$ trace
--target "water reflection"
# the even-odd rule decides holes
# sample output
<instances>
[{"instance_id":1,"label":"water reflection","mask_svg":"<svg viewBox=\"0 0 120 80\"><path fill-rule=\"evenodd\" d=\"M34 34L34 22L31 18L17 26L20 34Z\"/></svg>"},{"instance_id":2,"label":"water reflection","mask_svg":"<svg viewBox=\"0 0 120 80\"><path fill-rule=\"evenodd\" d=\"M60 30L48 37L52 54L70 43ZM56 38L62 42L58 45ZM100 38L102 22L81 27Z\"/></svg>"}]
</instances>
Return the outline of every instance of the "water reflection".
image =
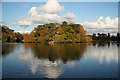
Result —
<instances>
[{"instance_id":1,"label":"water reflection","mask_svg":"<svg viewBox=\"0 0 120 80\"><path fill-rule=\"evenodd\" d=\"M89 49L86 51L90 51L86 53L89 53L86 55L90 57L88 58L97 59L98 59L100 63L103 63L105 60L108 64L109 63L112 61L118 62L118 48L116 44L117 43L103 42L99 42L97 43L93 43L93 45L94 47L87 48ZM96 47L95 45L96 44ZM111 45L113 46L110 46Z\"/></svg>"},{"instance_id":2,"label":"water reflection","mask_svg":"<svg viewBox=\"0 0 120 80\"><path fill-rule=\"evenodd\" d=\"M72 67L74 66L76 61L81 59L87 48L87 44L60 44L49 45L39 44L24 44L25 48L25 50L28 50L28 53L30 49L31 51L32 52L34 56L33 57L31 53L21 54L19 55L19 59L21 60L28 61L30 62L30 66L29 67L34 75L34 73L39 73L44 75L45 77L52 78L56 78L61 75L64 71L62 63L69 65L67 66L72 66Z\"/></svg>"},{"instance_id":3,"label":"water reflection","mask_svg":"<svg viewBox=\"0 0 120 80\"><path fill-rule=\"evenodd\" d=\"M106 42L102 41L104 42L93 42L93 46L96 47L94 46L101 47L107 46L109 49L110 45L111 42Z\"/></svg>"},{"instance_id":4,"label":"water reflection","mask_svg":"<svg viewBox=\"0 0 120 80\"><path fill-rule=\"evenodd\" d=\"M27 61L31 63L30 64L29 67L32 73L34 74L38 73L41 74L46 77L51 78L56 78L61 74L62 74L64 70L62 66L59 61L56 61L52 62L47 59L40 59L36 58L29 54L25 54L27 55L19 55L19 59L23 61Z\"/></svg>"},{"instance_id":5,"label":"water reflection","mask_svg":"<svg viewBox=\"0 0 120 80\"><path fill-rule=\"evenodd\" d=\"M96 43L90 44L92 43L86 44L85 43L79 44L56 44L52 45L38 44L31 43L27 43L23 44L18 44L20 45L12 44L6 44L2 45L3 49L2 48L3 59L7 60L5 56L11 56L7 54L13 54L17 55L13 57L17 57L18 61L16 60L20 65L20 61L21 62L23 63L28 62L26 63L28 67L27 69L31 71L32 75L42 75L42 77L54 78L58 78L62 76L67 72L65 68L69 68L69 67L75 70L77 70L73 68L76 67L76 63L78 67L77 67L78 69L83 65L84 66L90 66L88 67L87 67L90 71L89 67L92 65L89 65L93 63L89 61L99 61L97 62L101 64L102 64L105 62L110 64L110 63L114 61L116 64L118 61L118 49L116 44L112 43ZM89 64L83 62L85 61L86 59L88 63L89 62ZM68 75L72 74L73 73L69 73ZM6 73L8 76L10 73L9 74ZM96 67L94 66L91 67L95 67L93 69ZM84 73L80 74L82 75ZM79 65L77 64L80 63ZM20 66L23 67L25 66ZM87 70L86 68L84 69ZM23 72L24 74L24 69ZM79 73L74 73L77 74ZM6 64L5 62L4 64ZM80 64L82 64L81 66ZM82 71L82 69L80 70ZM95 74L97 74L96 72Z\"/></svg>"},{"instance_id":6,"label":"water reflection","mask_svg":"<svg viewBox=\"0 0 120 80\"><path fill-rule=\"evenodd\" d=\"M2 44L2 56L3 58L14 51L15 44Z\"/></svg>"},{"instance_id":7,"label":"water reflection","mask_svg":"<svg viewBox=\"0 0 120 80\"><path fill-rule=\"evenodd\" d=\"M38 58L39 59L43 58L44 59L50 59L48 60L53 62L60 59L65 63L69 60L78 60L82 57L85 52L87 48L87 44L57 44L51 45L37 44L25 44L25 47L26 49L31 48L29 49L33 52L34 56Z\"/></svg>"}]
</instances>

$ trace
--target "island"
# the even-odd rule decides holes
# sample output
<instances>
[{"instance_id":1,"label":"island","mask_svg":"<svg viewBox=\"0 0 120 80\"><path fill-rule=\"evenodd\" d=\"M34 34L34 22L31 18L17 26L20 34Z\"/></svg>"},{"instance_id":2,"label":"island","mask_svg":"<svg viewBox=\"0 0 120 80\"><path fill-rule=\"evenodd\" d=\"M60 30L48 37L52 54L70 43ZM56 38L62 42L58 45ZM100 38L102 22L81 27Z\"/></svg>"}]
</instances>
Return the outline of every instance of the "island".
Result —
<instances>
[{"instance_id":1,"label":"island","mask_svg":"<svg viewBox=\"0 0 120 80\"><path fill-rule=\"evenodd\" d=\"M99 34L101 33L96 34L98 35L97 37L95 33L92 35L87 35L87 32L82 25L78 24L70 23L69 24L65 21L63 22L62 23L62 24L55 23L51 23L42 25L39 25L33 29L30 33L26 33L22 34L18 32L14 32L14 30L8 28L7 26L3 25L1 27L2 31L2 35L0 35L3 38L0 38L2 41L3 42L14 42L31 43L47 43L51 44L56 43L82 43L86 42L99 41L118 41L119 43L120 39L120 33L116 33L118 34L116 36L112 35L112 37L109 32L108 35L103 33Z\"/></svg>"},{"instance_id":2,"label":"island","mask_svg":"<svg viewBox=\"0 0 120 80\"><path fill-rule=\"evenodd\" d=\"M34 29L31 33L23 34L18 33L20 32L14 32L14 30L10 29L6 26L3 25L2 28L2 42L17 42L32 43L47 43L45 42L50 43L74 43L85 42L92 41L92 40L91 36L87 36L86 33L88 31L85 31L82 25L78 24L72 24L74 23L69 24L65 21L63 22L62 23L62 24L55 23L51 23L42 25L39 25L35 28Z\"/></svg>"}]
</instances>

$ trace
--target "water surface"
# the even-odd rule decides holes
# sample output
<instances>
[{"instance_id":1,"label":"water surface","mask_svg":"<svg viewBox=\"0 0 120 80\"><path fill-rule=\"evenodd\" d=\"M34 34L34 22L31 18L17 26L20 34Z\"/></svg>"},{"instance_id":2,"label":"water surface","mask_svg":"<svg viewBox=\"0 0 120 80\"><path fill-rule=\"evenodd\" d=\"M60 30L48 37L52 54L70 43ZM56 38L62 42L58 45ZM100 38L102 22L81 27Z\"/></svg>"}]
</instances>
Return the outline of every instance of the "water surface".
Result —
<instances>
[{"instance_id":1,"label":"water surface","mask_svg":"<svg viewBox=\"0 0 120 80\"><path fill-rule=\"evenodd\" d=\"M24 43L13 44L9 44L5 43L7 44L2 44L2 55L3 59L2 62L3 74L3 78L117 78L118 76L118 51L119 45L115 43L92 43L86 44L87 43L68 44L59 44L49 45L43 44L37 43L39 44L32 43L28 43L22 44Z\"/></svg>"}]
</instances>

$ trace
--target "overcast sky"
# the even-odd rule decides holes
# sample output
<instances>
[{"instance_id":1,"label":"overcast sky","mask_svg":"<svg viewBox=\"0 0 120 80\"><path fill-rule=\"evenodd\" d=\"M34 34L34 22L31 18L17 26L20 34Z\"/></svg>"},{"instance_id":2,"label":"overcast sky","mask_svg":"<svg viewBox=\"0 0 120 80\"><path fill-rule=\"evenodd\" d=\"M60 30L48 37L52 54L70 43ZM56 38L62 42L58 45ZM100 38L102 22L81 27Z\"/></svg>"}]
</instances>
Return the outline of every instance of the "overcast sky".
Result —
<instances>
[{"instance_id":1,"label":"overcast sky","mask_svg":"<svg viewBox=\"0 0 120 80\"><path fill-rule=\"evenodd\" d=\"M49 0L46 2L3 2L2 5L2 22L5 22L5 26L6 25L10 28L20 32L29 32L33 30L38 24L44 24L52 22L56 22L61 23L62 21L66 21L70 23L72 22L76 23L81 24L84 26L85 30L87 30L87 34L91 34L101 32L107 33L109 32L113 34L118 32L118 4L117 0L115 1L117 2L63 2L59 2L55 0Z\"/></svg>"}]
</instances>

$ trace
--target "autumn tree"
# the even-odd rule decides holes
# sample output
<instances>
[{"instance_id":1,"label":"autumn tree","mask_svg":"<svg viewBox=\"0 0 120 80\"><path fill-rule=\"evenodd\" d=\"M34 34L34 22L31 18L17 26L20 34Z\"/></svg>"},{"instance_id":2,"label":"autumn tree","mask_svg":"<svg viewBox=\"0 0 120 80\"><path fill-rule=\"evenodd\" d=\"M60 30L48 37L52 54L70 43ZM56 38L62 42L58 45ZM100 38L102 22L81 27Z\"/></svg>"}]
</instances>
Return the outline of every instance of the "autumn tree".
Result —
<instances>
[{"instance_id":1,"label":"autumn tree","mask_svg":"<svg viewBox=\"0 0 120 80\"><path fill-rule=\"evenodd\" d=\"M4 25L0 27L2 27L2 42L22 42L23 38L22 34L18 33L19 32L15 33L14 30L8 28L8 27Z\"/></svg>"}]
</instances>

